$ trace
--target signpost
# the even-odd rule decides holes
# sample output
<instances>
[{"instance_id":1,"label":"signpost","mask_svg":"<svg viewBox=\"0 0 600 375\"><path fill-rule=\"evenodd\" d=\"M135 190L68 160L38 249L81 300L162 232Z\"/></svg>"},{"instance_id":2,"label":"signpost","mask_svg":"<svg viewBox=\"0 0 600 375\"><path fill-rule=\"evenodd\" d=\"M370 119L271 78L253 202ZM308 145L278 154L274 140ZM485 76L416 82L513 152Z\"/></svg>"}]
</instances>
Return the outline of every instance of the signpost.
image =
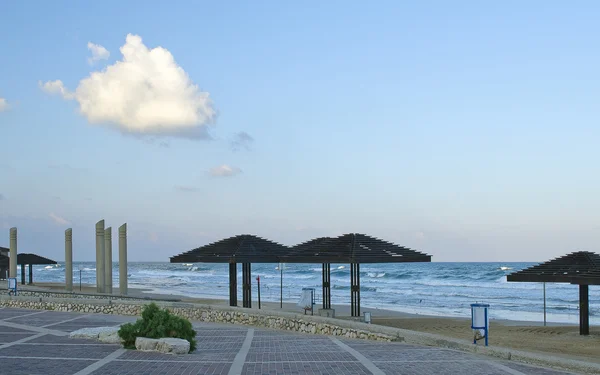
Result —
<instances>
[{"instance_id":1,"label":"signpost","mask_svg":"<svg viewBox=\"0 0 600 375\"><path fill-rule=\"evenodd\" d=\"M280 307L282 310L283 306L283 270L285 266L285 264L283 263L279 263L278 269L280 270Z\"/></svg>"},{"instance_id":2,"label":"signpost","mask_svg":"<svg viewBox=\"0 0 600 375\"><path fill-rule=\"evenodd\" d=\"M544 307L544 326L546 326L546 284L544 281L543 285L543 289Z\"/></svg>"}]
</instances>

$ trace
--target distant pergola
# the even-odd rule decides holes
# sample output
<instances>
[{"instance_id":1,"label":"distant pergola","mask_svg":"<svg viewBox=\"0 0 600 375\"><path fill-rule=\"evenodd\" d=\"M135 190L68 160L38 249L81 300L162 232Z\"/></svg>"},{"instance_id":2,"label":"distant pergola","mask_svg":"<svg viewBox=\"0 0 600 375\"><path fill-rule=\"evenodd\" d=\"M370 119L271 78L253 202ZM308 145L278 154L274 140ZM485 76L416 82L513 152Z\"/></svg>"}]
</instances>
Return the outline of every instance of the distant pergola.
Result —
<instances>
[{"instance_id":1,"label":"distant pergola","mask_svg":"<svg viewBox=\"0 0 600 375\"><path fill-rule=\"evenodd\" d=\"M567 283L579 285L579 317L580 335L589 335L589 285L600 285L600 255L592 252L581 251L571 253L561 257L507 275L507 282L536 282Z\"/></svg>"},{"instance_id":2,"label":"distant pergola","mask_svg":"<svg viewBox=\"0 0 600 375\"><path fill-rule=\"evenodd\" d=\"M240 235L215 242L169 258L172 263L194 263L198 262L215 263L229 263L230 305L237 306L237 263L242 263L243 293L243 307L251 308L251 263L321 263L323 267L322 276L323 300L323 309L331 309L331 295L330 264L335 263L350 263L351 293L351 316L360 316L360 263L391 263L414 262L431 262L431 256L420 252L372 237L362 234L352 233L336 237L324 237L311 240L292 247L288 247L253 235Z\"/></svg>"},{"instance_id":3,"label":"distant pergola","mask_svg":"<svg viewBox=\"0 0 600 375\"><path fill-rule=\"evenodd\" d=\"M21 284L25 285L25 268L27 264L29 267L29 284L33 284L33 265L53 265L58 263L53 260L40 256L36 254L26 253L21 253L17 255L17 264L21 266ZM8 268L10 258L6 256L0 256L0 269L4 269Z\"/></svg>"}]
</instances>

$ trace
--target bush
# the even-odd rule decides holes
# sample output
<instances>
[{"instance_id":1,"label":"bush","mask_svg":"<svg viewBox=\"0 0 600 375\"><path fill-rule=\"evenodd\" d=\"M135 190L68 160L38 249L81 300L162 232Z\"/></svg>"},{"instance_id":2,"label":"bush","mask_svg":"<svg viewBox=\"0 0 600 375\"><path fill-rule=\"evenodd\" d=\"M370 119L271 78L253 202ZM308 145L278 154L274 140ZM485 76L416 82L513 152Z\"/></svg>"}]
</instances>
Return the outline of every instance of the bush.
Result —
<instances>
[{"instance_id":1,"label":"bush","mask_svg":"<svg viewBox=\"0 0 600 375\"><path fill-rule=\"evenodd\" d=\"M142 318L133 323L129 323L122 325L118 332L119 337L123 340L124 348L135 349L135 341L137 337L143 337L156 339L165 337L185 339L190 342L190 352L194 351L196 347L196 331L192 329L192 324L186 319L171 314L168 310L159 308L154 302L144 307L142 314Z\"/></svg>"}]
</instances>

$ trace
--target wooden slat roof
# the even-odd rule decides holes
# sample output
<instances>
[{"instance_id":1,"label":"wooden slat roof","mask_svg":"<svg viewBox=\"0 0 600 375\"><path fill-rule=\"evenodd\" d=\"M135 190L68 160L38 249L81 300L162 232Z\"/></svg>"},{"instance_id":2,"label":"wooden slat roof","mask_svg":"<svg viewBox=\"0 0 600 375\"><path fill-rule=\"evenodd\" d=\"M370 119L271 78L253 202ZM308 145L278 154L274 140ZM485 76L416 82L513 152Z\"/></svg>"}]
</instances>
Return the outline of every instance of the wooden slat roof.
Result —
<instances>
[{"instance_id":1,"label":"wooden slat roof","mask_svg":"<svg viewBox=\"0 0 600 375\"><path fill-rule=\"evenodd\" d=\"M30 264L35 265L46 265L57 264L57 262L48 258L43 257L36 254L26 253L17 254L17 264L22 265ZM9 264L9 257L4 256L0 256L0 264L5 265Z\"/></svg>"},{"instance_id":2,"label":"wooden slat roof","mask_svg":"<svg viewBox=\"0 0 600 375\"><path fill-rule=\"evenodd\" d=\"M298 263L368 263L431 262L431 256L427 254L386 241L363 234L355 233L351 233L332 238L320 238L292 247L288 255L283 257L283 262Z\"/></svg>"},{"instance_id":3,"label":"wooden slat roof","mask_svg":"<svg viewBox=\"0 0 600 375\"><path fill-rule=\"evenodd\" d=\"M568 283L587 285L600 285L600 255L592 252L582 251L571 253L531 267L507 275L507 281L512 282L545 282Z\"/></svg>"},{"instance_id":4,"label":"wooden slat roof","mask_svg":"<svg viewBox=\"0 0 600 375\"><path fill-rule=\"evenodd\" d=\"M245 262L260 263L275 263L279 262L279 257L289 250L286 246L254 235L243 234L218 241L189 251L170 258L171 263L192 263L196 262L219 263L241 263Z\"/></svg>"},{"instance_id":5,"label":"wooden slat roof","mask_svg":"<svg viewBox=\"0 0 600 375\"><path fill-rule=\"evenodd\" d=\"M171 257L171 263L215 262L220 263L238 262L269 263L283 262L290 263L378 263L401 262L431 262L431 256L427 254L362 234L352 233L336 237L322 237L313 239L295 246L289 247L251 235L242 235L229 238Z\"/></svg>"}]
</instances>

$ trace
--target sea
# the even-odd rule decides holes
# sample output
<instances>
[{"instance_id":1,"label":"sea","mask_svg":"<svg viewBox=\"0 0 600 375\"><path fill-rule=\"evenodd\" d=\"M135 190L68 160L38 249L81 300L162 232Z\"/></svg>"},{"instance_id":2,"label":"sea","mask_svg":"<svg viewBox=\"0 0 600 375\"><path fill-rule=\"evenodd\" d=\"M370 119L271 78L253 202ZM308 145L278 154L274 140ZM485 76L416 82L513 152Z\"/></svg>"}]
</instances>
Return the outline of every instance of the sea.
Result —
<instances>
[{"instance_id":1,"label":"sea","mask_svg":"<svg viewBox=\"0 0 600 375\"><path fill-rule=\"evenodd\" d=\"M433 262L420 263L360 264L361 310L386 309L416 314L453 317L470 317L470 303L486 303L490 305L489 312L490 318L521 321L542 322L544 318L544 287L546 302L546 322L579 324L578 286L569 284L506 282L506 275L536 263L513 263ZM181 295L200 298L228 299L228 278L229 270L227 264L190 263L184 264L132 262L128 264L129 287L148 289L150 293ZM322 270L321 265L309 264L285 264L280 269L278 264L252 264L252 300L257 301L258 286L255 278L260 277L261 301L285 302L296 303L300 300L303 288L315 288L317 304L321 301L321 286ZM331 264L332 304L350 305L350 265L340 264ZM53 266L34 266L34 282L65 282L64 263ZM95 284L95 262L73 262L74 290L80 281L84 284ZM600 287L590 286L590 324L600 325ZM113 263L113 283L118 288L118 263ZM241 265L238 265L238 298L241 302Z\"/></svg>"}]
</instances>

